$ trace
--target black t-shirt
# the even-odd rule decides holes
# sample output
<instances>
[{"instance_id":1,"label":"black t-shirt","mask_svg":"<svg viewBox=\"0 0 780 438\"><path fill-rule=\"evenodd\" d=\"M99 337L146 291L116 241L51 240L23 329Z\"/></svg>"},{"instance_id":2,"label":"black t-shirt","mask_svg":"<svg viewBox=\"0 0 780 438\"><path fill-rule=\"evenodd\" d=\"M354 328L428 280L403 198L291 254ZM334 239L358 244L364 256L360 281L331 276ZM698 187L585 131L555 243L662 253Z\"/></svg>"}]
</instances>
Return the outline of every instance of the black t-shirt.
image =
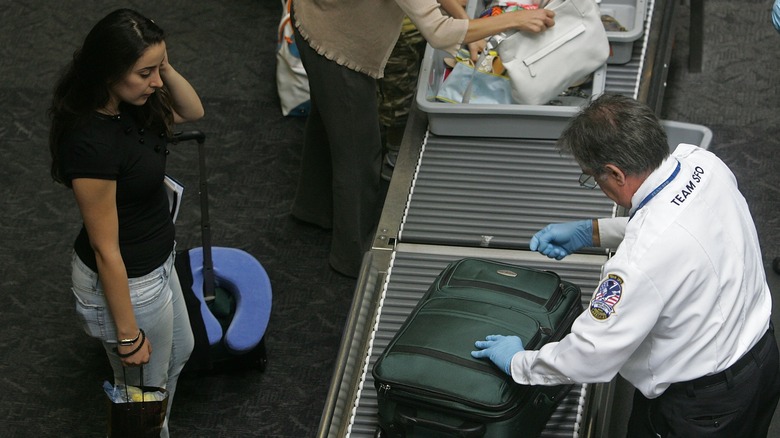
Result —
<instances>
[{"instance_id":1,"label":"black t-shirt","mask_svg":"<svg viewBox=\"0 0 780 438\"><path fill-rule=\"evenodd\" d=\"M68 182L78 178L91 178L117 181L116 199L119 227L119 244L128 277L137 277L145 275L158 267L167 259L173 248L175 232L169 211L168 201L164 186L167 146L164 130L160 128L146 128L127 113L113 117L95 113L64 135L60 150L61 173ZM95 257L86 230L83 226L74 244L74 249L83 262L97 272Z\"/></svg>"}]
</instances>

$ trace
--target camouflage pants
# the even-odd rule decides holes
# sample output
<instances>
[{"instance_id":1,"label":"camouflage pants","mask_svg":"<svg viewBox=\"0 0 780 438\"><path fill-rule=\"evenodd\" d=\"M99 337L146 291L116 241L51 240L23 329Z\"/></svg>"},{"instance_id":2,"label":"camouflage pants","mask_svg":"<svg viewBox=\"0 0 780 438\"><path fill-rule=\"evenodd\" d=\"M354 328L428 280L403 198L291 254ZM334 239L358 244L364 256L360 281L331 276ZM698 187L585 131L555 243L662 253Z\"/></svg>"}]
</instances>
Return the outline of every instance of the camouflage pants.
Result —
<instances>
[{"instance_id":1,"label":"camouflage pants","mask_svg":"<svg viewBox=\"0 0 780 438\"><path fill-rule=\"evenodd\" d=\"M419 31L408 18L405 18L402 30L385 68L385 74L383 78L377 81L378 86L379 118L382 130L383 144L386 150L398 150L416 89L420 66L426 43Z\"/></svg>"}]
</instances>

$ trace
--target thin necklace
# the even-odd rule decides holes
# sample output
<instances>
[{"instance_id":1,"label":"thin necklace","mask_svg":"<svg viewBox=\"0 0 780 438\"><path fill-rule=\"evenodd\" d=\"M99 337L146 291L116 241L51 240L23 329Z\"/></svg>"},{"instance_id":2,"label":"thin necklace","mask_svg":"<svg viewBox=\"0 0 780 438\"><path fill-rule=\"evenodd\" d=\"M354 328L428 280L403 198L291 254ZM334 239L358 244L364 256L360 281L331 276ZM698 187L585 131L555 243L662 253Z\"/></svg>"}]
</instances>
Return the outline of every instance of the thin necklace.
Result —
<instances>
[{"instance_id":1,"label":"thin necklace","mask_svg":"<svg viewBox=\"0 0 780 438\"><path fill-rule=\"evenodd\" d=\"M105 108L101 108L96 111L98 112L105 115L112 116L116 116L120 114L121 113L117 110L111 111Z\"/></svg>"}]
</instances>

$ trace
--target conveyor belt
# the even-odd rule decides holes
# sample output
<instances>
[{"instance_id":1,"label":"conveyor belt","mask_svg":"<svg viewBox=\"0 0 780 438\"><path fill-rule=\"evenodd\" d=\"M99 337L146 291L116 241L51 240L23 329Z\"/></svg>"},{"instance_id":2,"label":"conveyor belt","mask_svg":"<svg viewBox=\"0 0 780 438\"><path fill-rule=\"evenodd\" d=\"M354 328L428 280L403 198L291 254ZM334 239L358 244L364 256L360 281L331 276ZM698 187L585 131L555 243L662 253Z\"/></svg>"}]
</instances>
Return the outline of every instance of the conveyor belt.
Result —
<instances>
[{"instance_id":1,"label":"conveyor belt","mask_svg":"<svg viewBox=\"0 0 780 438\"><path fill-rule=\"evenodd\" d=\"M525 251L506 251L460 248L445 248L433 246L406 246L402 244L394 253L378 306L372 338L369 344L367 360L363 365L359 385L359 389L349 423L349 437L373 437L376 430L377 394L375 390L371 370L380 353L387 345L438 273L451 261L467 256L483 257L543 269L554 269L561 276L581 287L583 291L583 302L587 302L591 292L596 286L606 256L575 256L560 262L552 262L545 257ZM588 385L577 385L563 400L548 424L542 437L574 437L579 427L578 421L582 418L582 409Z\"/></svg>"},{"instance_id":2,"label":"conveyor belt","mask_svg":"<svg viewBox=\"0 0 780 438\"><path fill-rule=\"evenodd\" d=\"M570 156L561 156L552 140L502 139L493 138L443 137L429 134L423 144L420 161L398 237L401 242L504 248L527 248L528 241L534 233L549 223L575 220L588 217L609 217L614 215L615 205L598 190L583 189L577 182L582 170Z\"/></svg>"},{"instance_id":3,"label":"conveyor belt","mask_svg":"<svg viewBox=\"0 0 780 438\"><path fill-rule=\"evenodd\" d=\"M507 139L438 136L428 133L422 144L419 161L398 232L400 242L478 247L528 249L528 242L534 233L549 223L570 221L591 217L609 217L617 214L617 206L599 190L590 190L580 187L577 181L581 170L571 157L560 155L552 140ZM709 143L708 131L704 127L669 121L662 121L667 131L670 147L675 148L680 143L691 143L707 148ZM590 253L604 253L605 250L590 248Z\"/></svg>"},{"instance_id":4,"label":"conveyor belt","mask_svg":"<svg viewBox=\"0 0 780 438\"><path fill-rule=\"evenodd\" d=\"M645 23L645 31L640 39L634 43L631 60L625 64L609 64L607 67L607 74L605 84L605 92L621 94L634 98L638 98L641 77L646 59L646 54L650 36L649 27L652 22L655 0L649 0L647 3L647 9Z\"/></svg>"},{"instance_id":5,"label":"conveyor belt","mask_svg":"<svg viewBox=\"0 0 780 438\"><path fill-rule=\"evenodd\" d=\"M434 278L449 261L463 257L476 256L552 269L581 287L585 298L595 287L607 257L606 253L575 254L558 263L523 249L532 233L549 222L584 217L602 217L614 214L614 205L598 191L592 192L578 187L579 166L556 152L552 141L534 140L475 139L431 136L427 131L427 120L413 109L372 249L366 255L342 341L317 437L373 437L376 430L376 393L370 371L374 362ZM637 97L653 106L661 96L666 73L663 59L671 44L670 29L675 0L649 0L644 35L635 43L631 61L622 65L608 65L605 91ZM544 436L579 437L608 436L613 392L611 385L583 385L575 388L550 421ZM661 91L647 91L660 86ZM651 29L651 24L663 29Z\"/></svg>"},{"instance_id":6,"label":"conveyor belt","mask_svg":"<svg viewBox=\"0 0 780 438\"><path fill-rule=\"evenodd\" d=\"M646 48L644 44L646 37L644 37L634 44L632 58L629 62L625 64L615 65L611 64L607 66L607 74L605 84L605 91L609 93L623 94L627 96L636 98L638 94L639 75L643 68L644 60L642 54ZM651 0L650 4L652 7L653 1Z\"/></svg>"}]
</instances>

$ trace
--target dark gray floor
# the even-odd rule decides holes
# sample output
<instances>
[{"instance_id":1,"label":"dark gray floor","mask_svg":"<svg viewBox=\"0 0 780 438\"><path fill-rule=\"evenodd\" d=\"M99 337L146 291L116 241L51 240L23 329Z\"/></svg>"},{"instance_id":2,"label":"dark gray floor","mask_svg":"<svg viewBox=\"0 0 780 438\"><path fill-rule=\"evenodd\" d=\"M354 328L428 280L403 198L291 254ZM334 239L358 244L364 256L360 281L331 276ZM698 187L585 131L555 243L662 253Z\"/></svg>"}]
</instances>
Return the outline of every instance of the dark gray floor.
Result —
<instances>
[{"instance_id":1,"label":"dark gray floor","mask_svg":"<svg viewBox=\"0 0 780 438\"><path fill-rule=\"evenodd\" d=\"M327 264L329 233L292 222L288 214L297 176L303 120L281 117L274 81L276 30L281 8L278 1L233 0L224 2L198 0L118 2L90 0L46 2L0 0L0 144L2 217L0 221L0 290L5 303L0 308L0 435L6 437L103 437L105 403L99 386L108 375L102 351L77 328L68 287L69 249L80 220L70 193L49 181L46 111L54 79L93 23L115 7L131 6L154 18L167 32L170 61L191 80L202 96L208 115L195 126L207 133L213 244L241 248L253 254L266 267L274 287L273 309L267 335L269 362L267 370L184 376L171 417L171 433L178 437L312 437L316 432L354 282L331 271ZM680 31L670 75L663 118L706 125L715 132L711 148L732 167L755 216L767 266L780 252L778 146L780 37L769 24L770 0L709 0L706 5L704 71L695 75L686 71L687 35ZM186 184L188 190L178 229L179 245L184 248L200 245L195 147L175 146L170 158L169 171ZM773 291L780 294L777 274L768 273ZM684 27L688 7L680 6L680 25Z\"/></svg>"},{"instance_id":2,"label":"dark gray floor","mask_svg":"<svg viewBox=\"0 0 780 438\"><path fill-rule=\"evenodd\" d=\"M773 321L776 327L780 325L780 276L772 271L771 264L774 257L780 257L780 108L780 36L771 23L772 0L749 0L736 2L720 0L705 0L703 67L699 74L688 71L688 27L690 15L689 0L682 0L678 19L680 27L671 65L663 116L669 119L701 124L709 127L713 132L712 151L721 157L731 168L749 205L756 224L762 248L769 286L773 296ZM770 433L769 437L780 437L780 408L777 408Z\"/></svg>"},{"instance_id":3,"label":"dark gray floor","mask_svg":"<svg viewBox=\"0 0 780 438\"><path fill-rule=\"evenodd\" d=\"M194 126L206 132L213 245L242 248L263 263L273 283L274 300L267 340L269 363L265 373L251 371L182 378L172 414L171 432L177 437L307 437L315 434L326 394L336 352L355 282L331 271L327 263L329 233L290 221L289 210L297 176L303 120L282 118L274 80L276 29L281 12L279 1L82 1L45 2L1 0L0 5L0 50L3 80L0 85L0 161L6 164L0 176L2 198L0 284L6 302L0 306L0 435L6 437L104 437L105 409L101 383L109 375L102 350L82 333L76 323L69 286L69 251L80 221L71 193L52 183L48 173L46 112L54 79L93 23L116 7L133 7L156 20L167 32L170 62L191 80L200 93L208 115ZM168 170L187 186L177 231L180 248L199 246L199 214L197 200L197 152L193 144L172 147Z\"/></svg>"}]
</instances>

